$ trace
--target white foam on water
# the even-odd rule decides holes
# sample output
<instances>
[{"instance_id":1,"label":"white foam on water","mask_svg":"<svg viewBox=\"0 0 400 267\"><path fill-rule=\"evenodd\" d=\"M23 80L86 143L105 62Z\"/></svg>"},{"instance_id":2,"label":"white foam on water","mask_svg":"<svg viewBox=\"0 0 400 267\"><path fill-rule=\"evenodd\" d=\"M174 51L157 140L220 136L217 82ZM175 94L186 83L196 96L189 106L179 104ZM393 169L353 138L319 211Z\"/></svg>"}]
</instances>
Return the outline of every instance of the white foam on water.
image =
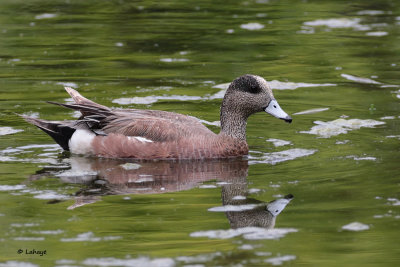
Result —
<instances>
[{"instance_id":1,"label":"white foam on water","mask_svg":"<svg viewBox=\"0 0 400 267\"><path fill-rule=\"evenodd\" d=\"M359 77L347 74L341 74L341 78L342 77L348 80L360 83L369 84L381 84L383 83L367 78Z\"/></svg>"},{"instance_id":2,"label":"white foam on water","mask_svg":"<svg viewBox=\"0 0 400 267\"><path fill-rule=\"evenodd\" d=\"M314 149L306 149L295 148L287 150L276 152L268 153L264 153L261 157L257 157L249 156L249 164L264 163L273 165L282 162L296 159L296 158L308 156L313 154L318 151Z\"/></svg>"},{"instance_id":3,"label":"white foam on water","mask_svg":"<svg viewBox=\"0 0 400 267\"><path fill-rule=\"evenodd\" d=\"M230 82L227 83L219 84L213 86L212 88L222 89L223 90L227 90L230 84Z\"/></svg>"},{"instance_id":4,"label":"white foam on water","mask_svg":"<svg viewBox=\"0 0 400 267\"><path fill-rule=\"evenodd\" d=\"M176 95L172 95L168 96L169 95L165 95L163 96L150 96L142 97L122 98L115 99L111 102L116 103L121 105L136 104L152 104L160 100L170 100L187 101L198 100L202 100L203 98L199 96Z\"/></svg>"},{"instance_id":5,"label":"white foam on water","mask_svg":"<svg viewBox=\"0 0 400 267\"><path fill-rule=\"evenodd\" d=\"M341 134L345 134L349 131L359 129L363 127L369 128L373 128L376 126L385 124L385 122L378 121L370 119L365 120L357 119L350 119L348 120L341 118L335 120L326 122L318 121L313 122L318 125L312 127L309 131L300 131L300 133L305 133L310 134L317 135L322 138L329 138Z\"/></svg>"},{"instance_id":6,"label":"white foam on water","mask_svg":"<svg viewBox=\"0 0 400 267\"><path fill-rule=\"evenodd\" d=\"M243 250L254 250L257 246L249 244L244 244L240 246L239 245L238 249Z\"/></svg>"},{"instance_id":7,"label":"white foam on water","mask_svg":"<svg viewBox=\"0 0 400 267\"><path fill-rule=\"evenodd\" d=\"M15 148L17 149L26 150L40 148L52 148L60 150L62 149L58 146L60 145L54 144L30 144L32 145L28 145L17 147Z\"/></svg>"},{"instance_id":8,"label":"white foam on water","mask_svg":"<svg viewBox=\"0 0 400 267\"><path fill-rule=\"evenodd\" d=\"M275 266L280 265L281 265L285 262L297 259L295 255L285 255L283 256L279 256L271 258L264 260L265 263L268 263Z\"/></svg>"},{"instance_id":9,"label":"white foam on water","mask_svg":"<svg viewBox=\"0 0 400 267\"><path fill-rule=\"evenodd\" d=\"M390 136L386 136L386 138L396 138L400 140L400 135L388 135Z\"/></svg>"},{"instance_id":10,"label":"white foam on water","mask_svg":"<svg viewBox=\"0 0 400 267\"><path fill-rule=\"evenodd\" d=\"M73 264L77 262L75 260L61 259L59 260L58 261L57 259L56 264L62 265Z\"/></svg>"},{"instance_id":11,"label":"white foam on water","mask_svg":"<svg viewBox=\"0 0 400 267\"><path fill-rule=\"evenodd\" d=\"M127 98L127 97L115 99L111 102L122 105L137 104L152 104L157 102L160 100L170 100L187 101L191 101L221 99L223 98L230 83L224 83L213 86L213 88L222 89L214 94L210 95L208 94L204 96L198 96L176 95L148 96L142 97L135 97ZM270 86L274 89L281 90L293 90L300 87L309 87L332 86L336 86L336 84L320 84L304 83L282 82L274 80L269 82Z\"/></svg>"},{"instance_id":12,"label":"white foam on water","mask_svg":"<svg viewBox=\"0 0 400 267\"><path fill-rule=\"evenodd\" d=\"M363 11L359 11L355 14L360 15L369 15L373 16L376 15L380 15L385 14L385 11L379 10L361 10Z\"/></svg>"},{"instance_id":13,"label":"white foam on water","mask_svg":"<svg viewBox=\"0 0 400 267\"><path fill-rule=\"evenodd\" d=\"M50 235L56 235L64 233L64 230L59 229L57 230L47 230L37 231L33 231L31 232L37 234Z\"/></svg>"},{"instance_id":14,"label":"white foam on water","mask_svg":"<svg viewBox=\"0 0 400 267\"><path fill-rule=\"evenodd\" d=\"M268 229L257 227L245 227L243 228L232 229L224 230L216 230L202 231L194 232L189 235L192 237L207 237L211 239L227 239L242 235L244 239L251 240L279 239L283 237L288 233L297 232L298 230L294 228L282 228Z\"/></svg>"},{"instance_id":15,"label":"white foam on water","mask_svg":"<svg viewBox=\"0 0 400 267\"><path fill-rule=\"evenodd\" d=\"M259 30L264 28L265 26L262 24L256 22L254 23L241 24L240 27L240 28L248 30Z\"/></svg>"},{"instance_id":16,"label":"white foam on water","mask_svg":"<svg viewBox=\"0 0 400 267\"><path fill-rule=\"evenodd\" d=\"M161 258L151 259L147 257L140 257L133 259L120 259L109 257L107 258L90 258L86 259L81 263L87 266L96 266L109 267L113 266L132 267L171 267L175 266L175 261L170 258Z\"/></svg>"},{"instance_id":17,"label":"white foam on water","mask_svg":"<svg viewBox=\"0 0 400 267\"><path fill-rule=\"evenodd\" d=\"M325 111L329 110L329 108L313 108L315 109L311 109L298 112L292 114L295 115L299 115L312 114Z\"/></svg>"},{"instance_id":18,"label":"white foam on water","mask_svg":"<svg viewBox=\"0 0 400 267\"><path fill-rule=\"evenodd\" d=\"M20 228L23 227L35 227L40 225L36 223L26 223L22 224L18 223L13 223L9 226L14 227Z\"/></svg>"},{"instance_id":19,"label":"white foam on water","mask_svg":"<svg viewBox=\"0 0 400 267\"><path fill-rule=\"evenodd\" d=\"M332 29L343 28L353 28L354 30L363 31L370 30L370 26L360 24L361 20L360 18L351 18L353 19L345 18L336 18L332 19L320 19L312 21L304 22L303 25L308 26L316 27L320 26L324 26Z\"/></svg>"},{"instance_id":20,"label":"white foam on water","mask_svg":"<svg viewBox=\"0 0 400 267\"><path fill-rule=\"evenodd\" d=\"M183 58L161 58L160 61L163 62L169 62L167 63L174 62L185 62L189 61L189 59Z\"/></svg>"},{"instance_id":21,"label":"white foam on water","mask_svg":"<svg viewBox=\"0 0 400 267\"><path fill-rule=\"evenodd\" d=\"M277 147L288 145L293 144L289 141L287 141L279 139L269 138L271 139L268 139L265 141L273 143L274 146Z\"/></svg>"},{"instance_id":22,"label":"white foam on water","mask_svg":"<svg viewBox=\"0 0 400 267\"><path fill-rule=\"evenodd\" d=\"M13 239L16 241L43 241L46 239L43 237L17 237Z\"/></svg>"},{"instance_id":23,"label":"white foam on water","mask_svg":"<svg viewBox=\"0 0 400 267\"><path fill-rule=\"evenodd\" d=\"M16 133L21 132L24 130L18 129L13 129L15 128L4 126L6 127L0 127L0 136L5 135L15 134Z\"/></svg>"},{"instance_id":24,"label":"white foam on water","mask_svg":"<svg viewBox=\"0 0 400 267\"><path fill-rule=\"evenodd\" d=\"M10 191L21 190L26 188L26 185L0 185L0 191Z\"/></svg>"},{"instance_id":25,"label":"white foam on water","mask_svg":"<svg viewBox=\"0 0 400 267\"><path fill-rule=\"evenodd\" d=\"M67 87L78 88L78 85L76 83L72 82L58 82L55 84L59 85L63 85L61 86ZM74 103L74 102L72 99L73 103Z\"/></svg>"},{"instance_id":26,"label":"white foam on water","mask_svg":"<svg viewBox=\"0 0 400 267\"><path fill-rule=\"evenodd\" d=\"M366 35L369 36L380 37L388 35L388 32L380 31L377 31L373 32L367 32Z\"/></svg>"},{"instance_id":27,"label":"white foam on water","mask_svg":"<svg viewBox=\"0 0 400 267\"><path fill-rule=\"evenodd\" d=\"M78 234L76 237L72 238L61 238L60 241L63 242L95 242L104 241L121 239L123 237L117 236L112 236L100 237L96 237L93 232L85 232L87 233Z\"/></svg>"},{"instance_id":28,"label":"white foam on water","mask_svg":"<svg viewBox=\"0 0 400 267\"><path fill-rule=\"evenodd\" d=\"M368 230L370 227L368 225L358 222L353 222L343 226L342 227L343 230L354 231L359 231Z\"/></svg>"},{"instance_id":29,"label":"white foam on water","mask_svg":"<svg viewBox=\"0 0 400 267\"><path fill-rule=\"evenodd\" d=\"M204 124L209 125L220 127L221 127L220 121L215 121L211 122L204 120L199 119L199 123L200 122Z\"/></svg>"},{"instance_id":30,"label":"white foam on water","mask_svg":"<svg viewBox=\"0 0 400 267\"><path fill-rule=\"evenodd\" d=\"M68 199L69 197L69 196L57 193L55 191L49 190L46 190L42 191L34 191L29 193L34 194L34 198L47 200L56 199Z\"/></svg>"},{"instance_id":31,"label":"white foam on water","mask_svg":"<svg viewBox=\"0 0 400 267\"><path fill-rule=\"evenodd\" d=\"M391 120L397 118L394 116L385 116L380 118L382 120Z\"/></svg>"},{"instance_id":32,"label":"white foam on water","mask_svg":"<svg viewBox=\"0 0 400 267\"><path fill-rule=\"evenodd\" d=\"M45 13L37 15L36 14L35 19L39 20L42 19L49 19L57 17L57 14L49 13Z\"/></svg>"},{"instance_id":33,"label":"white foam on water","mask_svg":"<svg viewBox=\"0 0 400 267\"><path fill-rule=\"evenodd\" d=\"M55 174L55 176L62 178L67 177L87 177L90 179L84 179L87 180L92 180L93 177L93 176L97 176L97 172L93 171L77 170L76 170L70 169L72 170L63 171ZM92 177L90 177L91 175Z\"/></svg>"},{"instance_id":34,"label":"white foam on water","mask_svg":"<svg viewBox=\"0 0 400 267\"><path fill-rule=\"evenodd\" d=\"M227 205L215 207L209 208L208 211L215 212L229 212L233 211L237 212L240 211L251 210L256 208L261 205L255 204L248 204L244 205Z\"/></svg>"},{"instance_id":35,"label":"white foam on water","mask_svg":"<svg viewBox=\"0 0 400 267\"><path fill-rule=\"evenodd\" d=\"M267 257L272 255L272 254L271 252L257 251L254 253L256 256L264 257L262 256Z\"/></svg>"},{"instance_id":36,"label":"white foam on water","mask_svg":"<svg viewBox=\"0 0 400 267\"><path fill-rule=\"evenodd\" d=\"M248 190L248 193L252 194L257 193L258 193L262 190L257 188L256 188L252 188Z\"/></svg>"},{"instance_id":37,"label":"white foam on water","mask_svg":"<svg viewBox=\"0 0 400 267\"><path fill-rule=\"evenodd\" d=\"M396 198L389 198L387 199L390 203L391 201L390 205L395 206L399 206L400 204L400 200L399 200Z\"/></svg>"},{"instance_id":38,"label":"white foam on water","mask_svg":"<svg viewBox=\"0 0 400 267\"><path fill-rule=\"evenodd\" d=\"M336 144L346 144L351 140L345 140L339 141L339 140L334 143Z\"/></svg>"},{"instance_id":39,"label":"white foam on water","mask_svg":"<svg viewBox=\"0 0 400 267\"><path fill-rule=\"evenodd\" d=\"M0 267L39 267L39 265L33 264L33 263L17 261L9 261L1 263L0 262Z\"/></svg>"},{"instance_id":40,"label":"white foam on water","mask_svg":"<svg viewBox=\"0 0 400 267\"><path fill-rule=\"evenodd\" d=\"M355 155L349 155L351 156L346 156L346 158L351 158L357 161L365 160L376 161L376 158L374 157L369 156L363 157L353 156Z\"/></svg>"},{"instance_id":41,"label":"white foam on water","mask_svg":"<svg viewBox=\"0 0 400 267\"><path fill-rule=\"evenodd\" d=\"M189 264L191 263L206 262L204 263L212 261L214 258L222 256L222 253L220 252L214 252L216 253L202 254L194 256L179 256L175 259L178 261L183 262Z\"/></svg>"},{"instance_id":42,"label":"white foam on water","mask_svg":"<svg viewBox=\"0 0 400 267\"><path fill-rule=\"evenodd\" d=\"M276 80L271 80L273 81L268 81L268 83L272 89L279 90L293 90L302 87L315 87L338 86L335 84L327 83L321 84L305 83L301 82L297 83L293 82L283 82Z\"/></svg>"}]
</instances>

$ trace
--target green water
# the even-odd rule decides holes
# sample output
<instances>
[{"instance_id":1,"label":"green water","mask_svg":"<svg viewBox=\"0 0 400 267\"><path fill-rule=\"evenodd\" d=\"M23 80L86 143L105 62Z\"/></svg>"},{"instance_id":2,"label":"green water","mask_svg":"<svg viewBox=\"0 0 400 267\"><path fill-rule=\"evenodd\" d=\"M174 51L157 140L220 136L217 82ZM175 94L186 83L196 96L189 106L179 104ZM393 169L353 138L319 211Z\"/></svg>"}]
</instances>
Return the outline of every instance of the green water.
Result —
<instances>
[{"instance_id":1,"label":"green water","mask_svg":"<svg viewBox=\"0 0 400 267\"><path fill-rule=\"evenodd\" d=\"M1 0L0 5L0 242L0 266L264 266L274 264L297 266L397 266L400 261L399 230L400 222L400 116L400 3L394 0L372 1L210 1L151 1ZM74 119L75 113L44 101L66 102L68 97L61 84L69 83L87 97L107 106L164 110L188 114L210 122L219 120L220 98L211 97L222 90L216 87L246 73L257 74L272 82L275 96L284 110L290 114L317 108L325 111L294 115L290 125L263 113L252 116L247 124L247 138L251 151L249 159L231 161L134 163L139 165L125 165L127 161L85 158L62 153L48 136L23 121L16 113L52 120ZM256 239L231 230L237 236L227 237L231 224L226 213L208 210L223 205L230 185L237 186L237 193L248 198L235 204L265 203L290 193L296 196L278 217L272 238L262 237L262 228L255 232ZM354 222L360 222L369 229L349 232L341 227ZM317 134L309 134L316 121L326 122ZM290 141L286 146L275 146L268 138ZM33 250L47 252L43 256L28 253ZM132 104L122 105L119 98L127 98ZM9 135L5 127L21 131ZM209 126L217 133L220 128Z\"/></svg>"}]
</instances>

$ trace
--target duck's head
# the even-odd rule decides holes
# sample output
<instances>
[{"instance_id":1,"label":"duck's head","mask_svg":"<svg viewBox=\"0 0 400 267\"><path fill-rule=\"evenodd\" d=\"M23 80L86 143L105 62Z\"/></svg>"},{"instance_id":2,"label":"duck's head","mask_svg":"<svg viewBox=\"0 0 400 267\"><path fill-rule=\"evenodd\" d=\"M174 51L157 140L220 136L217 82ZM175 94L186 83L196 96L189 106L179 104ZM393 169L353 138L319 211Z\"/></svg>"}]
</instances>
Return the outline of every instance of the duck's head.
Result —
<instances>
[{"instance_id":1,"label":"duck's head","mask_svg":"<svg viewBox=\"0 0 400 267\"><path fill-rule=\"evenodd\" d=\"M235 79L230 85L225 95L223 102L223 108L229 108L229 112L237 112L242 114L246 118L254 113L264 111L275 117L290 123L292 122L292 118L287 113L283 111L274 97L271 89L265 79L259 76L248 74L246 74Z\"/></svg>"}]
</instances>

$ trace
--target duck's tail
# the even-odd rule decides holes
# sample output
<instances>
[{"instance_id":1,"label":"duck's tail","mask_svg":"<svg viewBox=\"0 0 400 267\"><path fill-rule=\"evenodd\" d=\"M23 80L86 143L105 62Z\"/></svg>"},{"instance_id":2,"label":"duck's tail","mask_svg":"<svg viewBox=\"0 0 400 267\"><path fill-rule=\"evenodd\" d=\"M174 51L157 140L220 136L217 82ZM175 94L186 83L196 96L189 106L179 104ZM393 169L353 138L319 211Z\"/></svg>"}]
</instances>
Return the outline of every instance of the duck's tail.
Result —
<instances>
[{"instance_id":1,"label":"duck's tail","mask_svg":"<svg viewBox=\"0 0 400 267\"><path fill-rule=\"evenodd\" d=\"M66 104L48 101L48 103L59 105L71 109L80 111L82 115L77 121L48 121L21 115L20 116L30 123L42 130L50 136L65 150L69 151L69 141L76 130L77 129L87 129L93 131L96 135L99 134L92 129L97 129L101 120L112 114L112 110L105 106L96 103L82 96L75 90L69 87L65 87L65 89L73 99L75 103L71 104Z\"/></svg>"},{"instance_id":2,"label":"duck's tail","mask_svg":"<svg viewBox=\"0 0 400 267\"><path fill-rule=\"evenodd\" d=\"M55 140L64 150L69 151L69 148L68 143L74 133L76 129L74 128L66 122L52 121L47 121L43 120L22 115L19 115L23 118L29 123L30 123L42 130Z\"/></svg>"}]
</instances>

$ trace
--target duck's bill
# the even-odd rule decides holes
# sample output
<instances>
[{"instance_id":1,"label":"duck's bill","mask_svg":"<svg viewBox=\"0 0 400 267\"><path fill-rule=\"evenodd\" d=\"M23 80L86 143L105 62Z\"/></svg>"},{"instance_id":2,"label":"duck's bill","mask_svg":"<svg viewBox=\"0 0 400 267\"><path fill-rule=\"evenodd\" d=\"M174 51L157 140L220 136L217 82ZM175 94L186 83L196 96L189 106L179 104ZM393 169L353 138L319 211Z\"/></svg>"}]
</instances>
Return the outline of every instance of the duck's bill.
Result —
<instances>
[{"instance_id":1,"label":"duck's bill","mask_svg":"<svg viewBox=\"0 0 400 267\"><path fill-rule=\"evenodd\" d=\"M289 123L293 122L292 121L292 118L285 112L283 111L276 100L271 100L269 104L265 109L265 113L266 112L277 118L281 119Z\"/></svg>"}]
</instances>

